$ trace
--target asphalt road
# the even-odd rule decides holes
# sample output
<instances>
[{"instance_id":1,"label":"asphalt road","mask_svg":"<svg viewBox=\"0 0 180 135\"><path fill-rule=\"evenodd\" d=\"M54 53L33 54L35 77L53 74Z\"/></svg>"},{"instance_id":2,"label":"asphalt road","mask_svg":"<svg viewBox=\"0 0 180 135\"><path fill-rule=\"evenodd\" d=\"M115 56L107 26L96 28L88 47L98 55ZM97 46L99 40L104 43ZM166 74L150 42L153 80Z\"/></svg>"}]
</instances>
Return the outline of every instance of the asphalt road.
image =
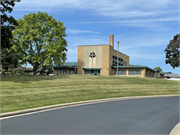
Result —
<instances>
[{"instance_id":1,"label":"asphalt road","mask_svg":"<svg viewBox=\"0 0 180 135\"><path fill-rule=\"evenodd\" d=\"M164 97L152 98L138 99L134 99L115 101L85 105L64 108L47 111L26 115L4 119L1 120L1 134L144 134L142 135L151 134L153 135L158 134L168 135L176 124L179 123L179 95L174 97Z\"/></svg>"}]
</instances>

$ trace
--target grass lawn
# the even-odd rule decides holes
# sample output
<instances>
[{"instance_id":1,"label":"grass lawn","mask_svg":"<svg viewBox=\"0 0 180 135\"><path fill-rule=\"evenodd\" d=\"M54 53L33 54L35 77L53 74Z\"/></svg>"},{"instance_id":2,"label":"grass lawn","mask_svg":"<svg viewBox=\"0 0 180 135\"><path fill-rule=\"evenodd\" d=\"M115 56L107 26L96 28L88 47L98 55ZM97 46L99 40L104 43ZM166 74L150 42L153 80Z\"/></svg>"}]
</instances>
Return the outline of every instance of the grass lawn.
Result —
<instances>
[{"instance_id":1,"label":"grass lawn","mask_svg":"<svg viewBox=\"0 0 180 135\"><path fill-rule=\"evenodd\" d=\"M73 102L89 100L109 98L120 97L140 96L155 95L165 95L178 94L180 93L179 88L179 81L173 81L161 79L151 78L124 77L116 76L101 76L79 75L70 75L48 76L35 76L21 76L5 77L1 77L1 96L0 94L1 102L1 113L3 113L21 110L39 107L58 104Z\"/></svg>"}]
</instances>

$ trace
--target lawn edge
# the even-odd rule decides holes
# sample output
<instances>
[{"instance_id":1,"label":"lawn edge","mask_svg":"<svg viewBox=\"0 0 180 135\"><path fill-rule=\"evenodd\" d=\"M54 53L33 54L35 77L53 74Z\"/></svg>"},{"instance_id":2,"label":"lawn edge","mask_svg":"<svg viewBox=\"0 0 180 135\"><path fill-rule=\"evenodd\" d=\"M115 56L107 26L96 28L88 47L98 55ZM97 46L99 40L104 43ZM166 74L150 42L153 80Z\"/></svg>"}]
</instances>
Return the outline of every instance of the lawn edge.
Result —
<instances>
[{"instance_id":1,"label":"lawn edge","mask_svg":"<svg viewBox=\"0 0 180 135\"><path fill-rule=\"evenodd\" d=\"M146 96L138 96L126 97L110 98L104 99L90 100L84 101L74 102L62 104L53 105L49 106L41 107L30 109L23 110L11 112L5 113L1 113L0 115L1 119L3 117L13 116L21 114L24 114L33 112L44 111L42 110L56 109L60 107L68 107L82 105L90 104L95 103L107 102L112 101L122 100L131 99L149 98L160 97L167 97L176 96L180 96L180 94L175 94L171 95L162 95Z\"/></svg>"}]
</instances>

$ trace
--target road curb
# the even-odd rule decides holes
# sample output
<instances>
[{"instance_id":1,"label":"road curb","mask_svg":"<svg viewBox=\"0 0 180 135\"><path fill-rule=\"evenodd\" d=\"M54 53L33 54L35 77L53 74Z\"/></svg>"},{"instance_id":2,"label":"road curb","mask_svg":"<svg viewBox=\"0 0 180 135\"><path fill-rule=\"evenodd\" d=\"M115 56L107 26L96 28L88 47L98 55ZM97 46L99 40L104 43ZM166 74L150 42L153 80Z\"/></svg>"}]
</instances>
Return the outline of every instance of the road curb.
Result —
<instances>
[{"instance_id":1,"label":"road curb","mask_svg":"<svg viewBox=\"0 0 180 135\"><path fill-rule=\"evenodd\" d=\"M143 96L127 97L111 98L106 99L92 100L85 101L75 102L70 103L62 104L55 105L42 107L30 109L19 111L4 113L0 114L0 117L4 117L16 115L28 113L40 111L45 110L56 108L63 107L68 107L76 105L82 105L94 103L98 103L112 101L122 100L131 99L149 98L158 97L165 97L176 96L180 96L180 94L175 94L177 95L164 95L148 96Z\"/></svg>"},{"instance_id":2,"label":"road curb","mask_svg":"<svg viewBox=\"0 0 180 135\"><path fill-rule=\"evenodd\" d=\"M180 135L180 123L178 123L172 130L169 135Z\"/></svg>"}]
</instances>

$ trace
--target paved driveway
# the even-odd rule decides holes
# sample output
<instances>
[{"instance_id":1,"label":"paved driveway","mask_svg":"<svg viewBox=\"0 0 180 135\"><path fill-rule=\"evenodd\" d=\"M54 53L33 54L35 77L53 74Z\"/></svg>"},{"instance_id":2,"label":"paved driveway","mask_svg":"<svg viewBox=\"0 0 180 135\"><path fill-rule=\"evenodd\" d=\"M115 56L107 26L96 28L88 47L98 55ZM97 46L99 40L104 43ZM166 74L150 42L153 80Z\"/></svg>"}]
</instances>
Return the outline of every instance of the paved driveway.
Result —
<instances>
[{"instance_id":1,"label":"paved driveway","mask_svg":"<svg viewBox=\"0 0 180 135\"><path fill-rule=\"evenodd\" d=\"M149 134L161 134L168 135L173 128L179 121L179 96L173 97L162 97L139 99L134 99L115 101L85 105L64 108L47 111L32 114L9 118L1 120L1 126L2 134L144 134L142 135Z\"/></svg>"}]
</instances>

